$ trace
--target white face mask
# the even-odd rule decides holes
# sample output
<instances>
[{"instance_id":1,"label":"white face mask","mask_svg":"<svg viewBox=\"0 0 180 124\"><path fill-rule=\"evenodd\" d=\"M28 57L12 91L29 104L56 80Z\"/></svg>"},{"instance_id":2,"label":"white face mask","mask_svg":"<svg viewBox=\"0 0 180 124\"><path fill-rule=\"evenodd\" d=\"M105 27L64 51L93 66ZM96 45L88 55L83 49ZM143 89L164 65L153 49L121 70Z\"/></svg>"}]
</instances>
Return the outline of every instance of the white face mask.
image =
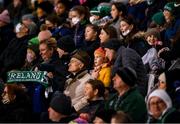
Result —
<instances>
[{"instance_id":1,"label":"white face mask","mask_svg":"<svg viewBox=\"0 0 180 124\"><path fill-rule=\"evenodd\" d=\"M128 30L122 33L123 36L127 36L130 32L129 28Z\"/></svg>"},{"instance_id":2,"label":"white face mask","mask_svg":"<svg viewBox=\"0 0 180 124\"><path fill-rule=\"evenodd\" d=\"M77 17L73 17L72 20L72 24L75 25L81 20Z\"/></svg>"},{"instance_id":3,"label":"white face mask","mask_svg":"<svg viewBox=\"0 0 180 124\"><path fill-rule=\"evenodd\" d=\"M20 32L20 29L22 25L20 24L22 23L18 23L15 28L15 32L18 33Z\"/></svg>"},{"instance_id":4,"label":"white face mask","mask_svg":"<svg viewBox=\"0 0 180 124\"><path fill-rule=\"evenodd\" d=\"M95 17L93 16L92 15L89 19L92 24L96 21Z\"/></svg>"}]
</instances>

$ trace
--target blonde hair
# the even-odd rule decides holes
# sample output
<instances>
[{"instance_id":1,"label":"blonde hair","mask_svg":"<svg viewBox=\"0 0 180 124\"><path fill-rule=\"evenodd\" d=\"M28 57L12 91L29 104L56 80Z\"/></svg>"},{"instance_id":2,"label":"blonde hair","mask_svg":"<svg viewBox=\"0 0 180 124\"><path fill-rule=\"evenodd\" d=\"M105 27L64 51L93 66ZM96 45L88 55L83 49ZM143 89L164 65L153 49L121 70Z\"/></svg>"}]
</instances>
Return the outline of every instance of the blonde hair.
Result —
<instances>
[{"instance_id":1,"label":"blonde hair","mask_svg":"<svg viewBox=\"0 0 180 124\"><path fill-rule=\"evenodd\" d=\"M57 48L57 42L55 38L49 38L51 39L44 40L40 42L40 46L42 44L46 44L48 49L50 50L54 50L54 52Z\"/></svg>"}]
</instances>

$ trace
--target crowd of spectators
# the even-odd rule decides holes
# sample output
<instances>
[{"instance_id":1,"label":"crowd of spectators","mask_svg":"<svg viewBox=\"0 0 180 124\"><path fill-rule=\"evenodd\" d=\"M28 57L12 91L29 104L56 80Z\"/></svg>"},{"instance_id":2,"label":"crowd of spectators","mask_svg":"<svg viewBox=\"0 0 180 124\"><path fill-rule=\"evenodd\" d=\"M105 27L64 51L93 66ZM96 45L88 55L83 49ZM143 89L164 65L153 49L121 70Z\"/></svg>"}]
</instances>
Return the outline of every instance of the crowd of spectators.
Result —
<instances>
[{"instance_id":1,"label":"crowd of spectators","mask_svg":"<svg viewBox=\"0 0 180 124\"><path fill-rule=\"evenodd\" d=\"M180 2L177 0L0 0L0 103L0 123L10 123L14 122L19 123L50 123L54 122L74 124L89 123L109 123L113 124L118 123L180 123L180 36ZM46 74L41 81L29 80L25 80L25 78L38 78L41 73ZM11 78L18 79L14 81L9 79L11 73ZM48 84L43 85L47 80Z\"/></svg>"}]
</instances>

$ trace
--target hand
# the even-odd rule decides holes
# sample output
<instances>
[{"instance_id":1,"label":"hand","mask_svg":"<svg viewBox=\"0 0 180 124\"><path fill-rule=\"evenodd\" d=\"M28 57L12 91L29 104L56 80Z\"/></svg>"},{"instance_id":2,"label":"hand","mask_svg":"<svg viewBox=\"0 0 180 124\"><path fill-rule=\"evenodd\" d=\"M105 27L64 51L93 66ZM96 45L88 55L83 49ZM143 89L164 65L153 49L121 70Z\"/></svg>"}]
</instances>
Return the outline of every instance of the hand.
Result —
<instances>
[{"instance_id":1,"label":"hand","mask_svg":"<svg viewBox=\"0 0 180 124\"><path fill-rule=\"evenodd\" d=\"M89 120L89 118L90 118L88 113L82 113L78 116L81 118L85 120Z\"/></svg>"},{"instance_id":2,"label":"hand","mask_svg":"<svg viewBox=\"0 0 180 124\"><path fill-rule=\"evenodd\" d=\"M91 74L93 78L97 79L99 75L99 71L93 70Z\"/></svg>"},{"instance_id":3,"label":"hand","mask_svg":"<svg viewBox=\"0 0 180 124\"><path fill-rule=\"evenodd\" d=\"M63 50L59 48L57 48L57 51L59 55L59 58L61 58L64 54L65 53L64 50Z\"/></svg>"},{"instance_id":4,"label":"hand","mask_svg":"<svg viewBox=\"0 0 180 124\"><path fill-rule=\"evenodd\" d=\"M34 71L37 71L35 72L39 71L38 67L35 67Z\"/></svg>"}]
</instances>

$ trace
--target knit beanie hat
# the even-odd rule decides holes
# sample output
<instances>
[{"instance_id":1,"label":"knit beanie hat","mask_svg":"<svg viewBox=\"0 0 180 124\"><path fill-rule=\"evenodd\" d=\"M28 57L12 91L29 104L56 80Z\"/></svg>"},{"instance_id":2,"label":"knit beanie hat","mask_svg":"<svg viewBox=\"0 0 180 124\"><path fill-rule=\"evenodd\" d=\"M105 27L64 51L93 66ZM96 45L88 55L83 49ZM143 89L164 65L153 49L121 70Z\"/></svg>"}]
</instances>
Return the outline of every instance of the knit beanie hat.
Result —
<instances>
[{"instance_id":1,"label":"knit beanie hat","mask_svg":"<svg viewBox=\"0 0 180 124\"><path fill-rule=\"evenodd\" d=\"M105 50L101 47L99 47L99 48L95 50L94 55L99 55L103 57L105 57Z\"/></svg>"},{"instance_id":2,"label":"knit beanie hat","mask_svg":"<svg viewBox=\"0 0 180 124\"><path fill-rule=\"evenodd\" d=\"M29 19L33 21L34 17L32 14L26 14L22 16L22 20L28 20Z\"/></svg>"},{"instance_id":3,"label":"knit beanie hat","mask_svg":"<svg viewBox=\"0 0 180 124\"><path fill-rule=\"evenodd\" d=\"M10 18L8 10L4 10L0 15L0 21L7 23L10 23Z\"/></svg>"},{"instance_id":4,"label":"knit beanie hat","mask_svg":"<svg viewBox=\"0 0 180 124\"><path fill-rule=\"evenodd\" d=\"M100 45L104 48L107 48L112 49L116 51L118 50L121 45L120 41L118 39L114 38L113 38L111 39L110 39L106 42L102 43L102 45Z\"/></svg>"},{"instance_id":5,"label":"knit beanie hat","mask_svg":"<svg viewBox=\"0 0 180 124\"><path fill-rule=\"evenodd\" d=\"M129 67L124 67L119 69L116 71L116 73L117 75L121 77L121 78L124 82L125 83L129 86L131 87L135 85L136 84L137 76L135 70Z\"/></svg>"},{"instance_id":6,"label":"knit beanie hat","mask_svg":"<svg viewBox=\"0 0 180 124\"><path fill-rule=\"evenodd\" d=\"M33 38L29 40L28 45L39 45L39 41L37 36L35 37L33 37Z\"/></svg>"},{"instance_id":7,"label":"knit beanie hat","mask_svg":"<svg viewBox=\"0 0 180 124\"><path fill-rule=\"evenodd\" d=\"M164 10L168 10L169 12L174 13L175 9L175 5L174 7L175 3L176 2L169 2L164 6Z\"/></svg>"},{"instance_id":8,"label":"knit beanie hat","mask_svg":"<svg viewBox=\"0 0 180 124\"><path fill-rule=\"evenodd\" d=\"M160 99L164 101L167 107L165 111L172 107L172 100L171 99L165 90L159 89L157 89L153 91L148 97L147 102L147 107L149 111L149 103L151 98L155 96L160 98Z\"/></svg>"},{"instance_id":9,"label":"knit beanie hat","mask_svg":"<svg viewBox=\"0 0 180 124\"><path fill-rule=\"evenodd\" d=\"M145 38L147 38L149 36L153 35L154 36L159 40L161 40L160 34L157 30L156 28L149 28L145 33Z\"/></svg>"},{"instance_id":10,"label":"knit beanie hat","mask_svg":"<svg viewBox=\"0 0 180 124\"><path fill-rule=\"evenodd\" d=\"M112 116L116 113L116 111L112 109L107 109L109 110L103 109L101 109L95 113L95 116L100 118L107 123L110 123L111 121Z\"/></svg>"},{"instance_id":11,"label":"knit beanie hat","mask_svg":"<svg viewBox=\"0 0 180 124\"><path fill-rule=\"evenodd\" d=\"M70 97L67 96L62 93L59 93L55 95L52 99L50 103L50 107L55 110L55 111L64 115L70 115L71 113L71 101Z\"/></svg>"},{"instance_id":12,"label":"knit beanie hat","mask_svg":"<svg viewBox=\"0 0 180 124\"><path fill-rule=\"evenodd\" d=\"M90 63L90 59L91 61L90 57L86 51L81 50L77 50L73 56L71 57L74 58L75 58L79 60L83 63L85 67L88 67Z\"/></svg>"},{"instance_id":13,"label":"knit beanie hat","mask_svg":"<svg viewBox=\"0 0 180 124\"><path fill-rule=\"evenodd\" d=\"M159 12L155 13L152 17L152 21L153 21L157 24L161 26L163 26L165 22L165 18L164 17L163 12Z\"/></svg>"},{"instance_id":14,"label":"knit beanie hat","mask_svg":"<svg viewBox=\"0 0 180 124\"><path fill-rule=\"evenodd\" d=\"M59 48L65 51L66 52L70 53L74 51L75 49L75 44L73 38L69 35L65 36L64 36L60 38L57 42L57 44L58 48Z\"/></svg>"},{"instance_id":15,"label":"knit beanie hat","mask_svg":"<svg viewBox=\"0 0 180 124\"><path fill-rule=\"evenodd\" d=\"M93 15L96 15L101 17L108 16L110 14L111 8L110 4L104 3L102 3L96 7L95 7L89 12Z\"/></svg>"}]
</instances>

